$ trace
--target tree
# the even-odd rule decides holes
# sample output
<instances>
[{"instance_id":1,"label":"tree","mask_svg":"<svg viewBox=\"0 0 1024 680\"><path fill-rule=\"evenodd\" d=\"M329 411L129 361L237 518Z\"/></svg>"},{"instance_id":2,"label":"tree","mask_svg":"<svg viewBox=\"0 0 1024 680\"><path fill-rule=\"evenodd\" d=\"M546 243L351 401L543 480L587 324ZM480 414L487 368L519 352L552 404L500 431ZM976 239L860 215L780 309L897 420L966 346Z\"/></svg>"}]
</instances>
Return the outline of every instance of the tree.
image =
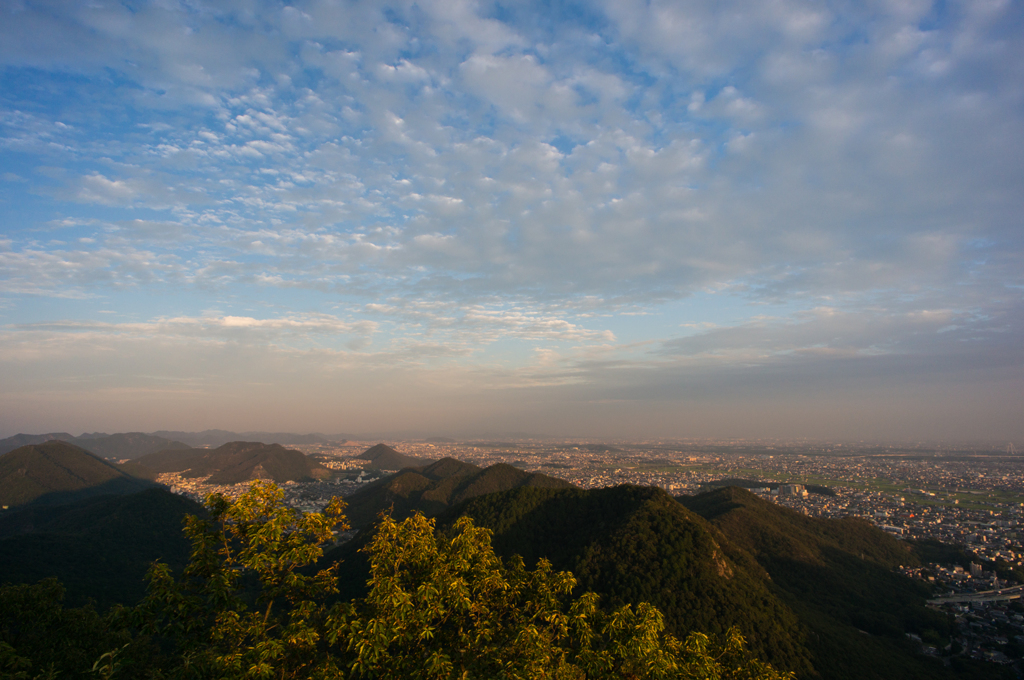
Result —
<instances>
[{"instance_id":1,"label":"tree","mask_svg":"<svg viewBox=\"0 0 1024 680\"><path fill-rule=\"evenodd\" d=\"M535 679L688 678L767 680L789 677L751 658L735 629L720 643L694 632L682 642L665 633L661 612L645 603L605 612L592 592L573 597L576 581L570 572L556 572L545 559L531 572L518 557L504 562L491 547L491 532L463 517L449 532L437 533L434 522L417 514L399 523L384 515L367 549L371 570L368 596L352 602L328 604L337 592L333 568L312 571L333 528L342 518L343 503L336 498L323 513L304 514L283 506L283 493L271 484L259 482L234 503L217 494L208 498L209 519L189 518L185 530L193 545L192 560L178 579L165 566L155 565L150 574L150 593L136 613L147 631L173 643L174 649L160 666L147 672L173 678L407 678L429 680L483 678Z\"/></svg>"},{"instance_id":2,"label":"tree","mask_svg":"<svg viewBox=\"0 0 1024 680\"><path fill-rule=\"evenodd\" d=\"M146 639L135 638L123 624L125 611L117 607L103 617L90 605L67 609L63 605L65 593L63 586L55 579L49 578L34 584L0 585L0 680L37 680L59 678L81 678L110 677L105 672L115 668L126 660L144 665L151 659L151 650Z\"/></svg>"},{"instance_id":3,"label":"tree","mask_svg":"<svg viewBox=\"0 0 1024 680\"><path fill-rule=\"evenodd\" d=\"M331 639L350 655L349 666L359 677L397 677L428 680L455 678L590 679L615 678L786 678L766 665L750 658L738 631L732 630L721 645L695 632L682 643L664 632L663 618L656 608L646 603L605 612L594 593L571 597L576 581L570 572L555 572L545 559L531 572L518 557L506 564L492 551L490 530L474 526L471 519L462 517L448 534L437 535L433 521L416 514L400 523L384 516L369 548L371 571L370 590L365 600L350 607L343 618L330 621Z\"/></svg>"},{"instance_id":4,"label":"tree","mask_svg":"<svg viewBox=\"0 0 1024 680\"><path fill-rule=\"evenodd\" d=\"M304 513L283 505L283 493L275 484L257 481L235 503L216 493L207 498L208 520L190 516L184 528L193 545L190 561L179 579L174 579L166 565L156 563L149 573L150 592L138 608L144 631L170 638L176 645L177 660L169 672L179 677L258 678L309 678L321 664L324 650L320 634L327 614L327 600L337 592L333 569L323 569L311 575L304 570L323 555L321 546L332 538L332 527L348 528L342 521L343 502L335 498L322 513Z\"/></svg>"}]
</instances>

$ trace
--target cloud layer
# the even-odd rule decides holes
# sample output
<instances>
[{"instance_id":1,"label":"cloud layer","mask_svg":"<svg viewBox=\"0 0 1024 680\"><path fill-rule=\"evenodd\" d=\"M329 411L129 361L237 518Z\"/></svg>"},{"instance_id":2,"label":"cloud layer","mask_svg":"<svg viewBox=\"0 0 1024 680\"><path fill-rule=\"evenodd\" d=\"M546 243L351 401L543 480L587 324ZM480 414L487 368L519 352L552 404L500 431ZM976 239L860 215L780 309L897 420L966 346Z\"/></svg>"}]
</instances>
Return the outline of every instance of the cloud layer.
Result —
<instances>
[{"instance_id":1,"label":"cloud layer","mask_svg":"<svg viewBox=\"0 0 1024 680\"><path fill-rule=\"evenodd\" d=\"M873 4L646 2L498 4L484 2L238 2L6 2L0 27L0 372L1 430L197 426L195 403L234 404L199 408L220 426L249 427L279 417L282 427L356 431L363 427L471 432L511 430L594 436L750 436L1006 440L1024 437L1024 417L1000 405L1020 394L1024 232L1024 28L1019 4L1003 2ZM283 408L278 395L310 405L329 395L330 409ZM117 390L138 392L125 412ZM273 389L251 389L256 375Z\"/></svg>"}]
</instances>

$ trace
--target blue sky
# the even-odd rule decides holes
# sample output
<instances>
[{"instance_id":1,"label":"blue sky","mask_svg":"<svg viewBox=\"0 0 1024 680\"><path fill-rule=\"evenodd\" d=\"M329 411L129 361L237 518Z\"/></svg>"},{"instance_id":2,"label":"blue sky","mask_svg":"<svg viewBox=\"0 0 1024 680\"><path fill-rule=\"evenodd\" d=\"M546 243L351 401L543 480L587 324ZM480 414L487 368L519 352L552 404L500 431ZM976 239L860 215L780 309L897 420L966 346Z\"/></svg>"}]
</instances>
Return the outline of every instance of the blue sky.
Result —
<instances>
[{"instance_id":1,"label":"blue sky","mask_svg":"<svg viewBox=\"0 0 1024 680\"><path fill-rule=\"evenodd\" d=\"M0 0L0 435L55 430L255 429L472 435L509 432L588 437L718 437L1019 442L1024 438L1024 24L1020 2L552 2L89 2Z\"/></svg>"}]
</instances>

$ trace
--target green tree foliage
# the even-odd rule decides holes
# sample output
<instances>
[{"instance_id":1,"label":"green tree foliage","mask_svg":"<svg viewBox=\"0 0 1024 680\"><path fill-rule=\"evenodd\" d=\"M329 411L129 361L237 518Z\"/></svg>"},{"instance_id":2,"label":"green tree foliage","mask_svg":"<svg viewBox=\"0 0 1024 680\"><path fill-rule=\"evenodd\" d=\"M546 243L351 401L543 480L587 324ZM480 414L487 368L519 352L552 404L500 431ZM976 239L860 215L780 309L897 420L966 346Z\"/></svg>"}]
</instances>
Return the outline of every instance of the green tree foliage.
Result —
<instances>
[{"instance_id":1,"label":"green tree foliage","mask_svg":"<svg viewBox=\"0 0 1024 680\"><path fill-rule=\"evenodd\" d=\"M49 677L170 678L409 678L436 679L503 678L574 679L650 678L771 680L790 677L753 658L736 628L714 639L696 631L679 640L666 632L661 612L645 603L604 610L593 592L574 597L575 577L542 559L530 570L519 557L503 560L492 550L491 533L465 516L444 532L437 531L433 521L417 514L399 522L385 516L375 537L366 547L371 572L366 597L338 603L334 570L314 568L342 515L343 504L335 499L323 513L304 514L283 506L283 493L273 484L257 483L236 502L211 495L206 518L189 517L185 531L192 543L192 560L178 577L158 563L150 571L150 594L135 610L116 609L103 618L90 609L63 610L59 584L5 587L0 600L0 679L30 680ZM27 626L24 622L39 620L46 625Z\"/></svg>"},{"instance_id":2,"label":"green tree foliage","mask_svg":"<svg viewBox=\"0 0 1024 680\"><path fill-rule=\"evenodd\" d=\"M258 482L234 503L219 494L212 494L207 503L209 518L187 517L185 531L193 546L192 556L180 579L175 579L166 565L156 563L150 573L150 592L139 608L144 631L174 640L180 664L171 670L174 677L311 678L322 654L321 634L328 598L337 592L334 575L329 568L310 575L303 570L323 556L321 545L332 538L332 528L340 522L344 504L337 498L321 513L306 514L283 505L283 492L274 484Z\"/></svg>"},{"instance_id":3,"label":"green tree foliage","mask_svg":"<svg viewBox=\"0 0 1024 680\"><path fill-rule=\"evenodd\" d=\"M0 585L0 680L34 680L94 678L104 669L120 666L126 660L137 666L148 664L152 651L146 639L133 636L125 625L124 609L116 608L103 617L90 606L67 608L63 607L64 587L55 579L50 578L31 585Z\"/></svg>"},{"instance_id":4,"label":"green tree foliage","mask_svg":"<svg viewBox=\"0 0 1024 680\"><path fill-rule=\"evenodd\" d=\"M504 561L491 548L491 531L475 526L470 518L463 517L447 532L436 534L433 521L417 514L399 523L385 516L370 546L370 591L361 604L349 610L350 617L333 623L333 633L351 655L350 666L359 677L396 677L422 679L473 678L788 678L748 656L741 636L733 629L719 645L700 633L691 633L683 643L665 633L662 614L650 604L627 605L610 612L600 609L596 593L570 598L576 581L570 572L556 572L546 560L540 560L535 570L527 570L519 557Z\"/></svg>"},{"instance_id":5,"label":"green tree foliage","mask_svg":"<svg viewBox=\"0 0 1024 680\"><path fill-rule=\"evenodd\" d=\"M599 592L611 606L648 601L662 612L668 632L680 638L697 629L719 637L737 626L751 649L777 667L811 676L814 670L802 641L804 633L796 616L775 595L761 568L745 552L736 550L708 522L688 510L660 489L625 485L591 490L521 488L474 498L438 518L442 526L465 514L494 532L494 549L502 556L522 555L529 567L546 557L559 569L572 571L583 589Z\"/></svg>"}]
</instances>

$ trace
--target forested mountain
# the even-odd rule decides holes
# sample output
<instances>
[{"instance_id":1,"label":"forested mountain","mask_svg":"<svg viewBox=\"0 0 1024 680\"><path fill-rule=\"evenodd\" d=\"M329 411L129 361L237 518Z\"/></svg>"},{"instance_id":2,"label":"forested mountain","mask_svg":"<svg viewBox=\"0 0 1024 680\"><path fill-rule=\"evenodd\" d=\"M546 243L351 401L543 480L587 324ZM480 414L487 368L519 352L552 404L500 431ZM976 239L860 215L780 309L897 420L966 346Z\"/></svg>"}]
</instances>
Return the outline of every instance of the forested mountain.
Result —
<instances>
[{"instance_id":1,"label":"forested mountain","mask_svg":"<svg viewBox=\"0 0 1024 680\"><path fill-rule=\"evenodd\" d=\"M76 607L93 598L101 608L117 603L133 604L145 596L145 574L150 564L158 559L177 569L183 568L189 553L189 544L182 532L184 517L189 514L205 515L204 509L193 501L158 487L128 495L99 497L59 506L29 506L0 514L0 582L32 583L47 577L56 577L67 586L67 603Z\"/></svg>"},{"instance_id":2,"label":"forested mountain","mask_svg":"<svg viewBox=\"0 0 1024 680\"><path fill-rule=\"evenodd\" d=\"M366 467L383 470L400 470L406 468L428 465L432 461L406 455L399 452L383 443L378 443L355 458L370 461Z\"/></svg>"},{"instance_id":3,"label":"forested mountain","mask_svg":"<svg viewBox=\"0 0 1024 680\"><path fill-rule=\"evenodd\" d=\"M905 545L863 521L814 519L765 501L744 490L731 488L684 499L687 507L657 489L623 486L589 491L524 489L473 498L439 516L439 523L449 526L458 516L469 516L494 531L494 548L503 555L521 554L530 565L542 556L577 575L579 586L609 596L611 603L649 601L663 612L670 631L702 630L713 632L737 624L753 647L779 668L795 670L799 677L850 679L997 677L992 665L958 659L955 670L921 654L905 633L915 633L944 645L951 627L945 616L924 607L927 589L893 572L893 567L917 562Z\"/></svg>"},{"instance_id":4,"label":"forested mountain","mask_svg":"<svg viewBox=\"0 0 1024 680\"><path fill-rule=\"evenodd\" d=\"M390 510L393 517L400 520L418 511L429 517L439 514L450 506L476 496L521 487L567 488L572 486L567 482L538 473L527 473L505 464L496 464L485 469L450 458L445 458L425 467L402 470L397 474L374 482L347 498L349 523L356 528L366 527L384 510Z\"/></svg>"},{"instance_id":5,"label":"forested mountain","mask_svg":"<svg viewBox=\"0 0 1024 680\"><path fill-rule=\"evenodd\" d=\"M79 447L64 441L52 440L44 443L24 446L0 456L0 505L15 506L31 502L53 504L70 502L97 495L134 493L152 485L149 481L134 477Z\"/></svg>"},{"instance_id":6,"label":"forested mountain","mask_svg":"<svg viewBox=\"0 0 1024 680\"><path fill-rule=\"evenodd\" d=\"M611 604L650 602L664 614L668 631L678 636L695 629L718 635L732 626L738 626L752 649L779 669L796 671L802 676L813 677L814 665L804 643L806 632L791 609L774 593L762 569L748 554L734 546L702 518L691 512L658 488L623 486L592 490L568 489L520 488L470 499L438 517L440 526L450 526L458 517L468 516L494 532L493 545L500 556L522 555L528 567L547 557L557 569L573 571L581 588L605 595Z\"/></svg>"},{"instance_id":7,"label":"forested mountain","mask_svg":"<svg viewBox=\"0 0 1024 680\"><path fill-rule=\"evenodd\" d=\"M738 546L750 553L769 575L779 596L794 610L812 633L806 640L816 659L829 659L829 678L928 678L939 672L916 657L904 634L914 633L937 642L948 637L952 627L945 615L925 608L928 588L894 572L894 567L919 563L908 544L900 542L865 521L851 518L836 520L809 517L766 501L743 489L732 487L678 500L708 520Z\"/></svg>"},{"instance_id":8,"label":"forested mountain","mask_svg":"<svg viewBox=\"0 0 1024 680\"><path fill-rule=\"evenodd\" d=\"M334 475L331 471L298 451L286 448L278 444L265 444L258 442L230 442L212 450L204 449L179 449L162 451L141 457L133 461L138 465L149 469L156 473L167 472L179 472L185 477L209 477L208 484L233 484L255 479L268 479L278 483L289 481L308 481L328 478Z\"/></svg>"}]
</instances>

